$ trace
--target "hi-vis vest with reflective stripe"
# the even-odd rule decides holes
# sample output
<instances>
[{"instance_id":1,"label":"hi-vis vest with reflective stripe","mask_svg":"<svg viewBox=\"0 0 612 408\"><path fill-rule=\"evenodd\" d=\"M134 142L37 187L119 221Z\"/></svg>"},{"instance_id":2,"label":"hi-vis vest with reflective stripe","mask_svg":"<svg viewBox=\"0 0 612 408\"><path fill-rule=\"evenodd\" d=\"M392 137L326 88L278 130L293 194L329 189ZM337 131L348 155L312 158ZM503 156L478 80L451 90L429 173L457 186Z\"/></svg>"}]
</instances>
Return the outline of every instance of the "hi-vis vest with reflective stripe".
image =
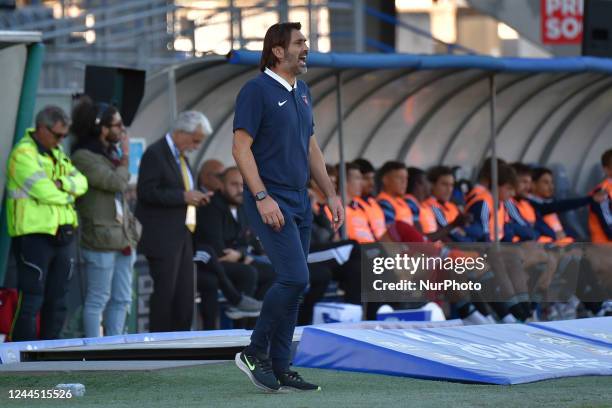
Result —
<instances>
[{"instance_id":1,"label":"hi-vis vest with reflective stripe","mask_svg":"<svg viewBox=\"0 0 612 408\"><path fill-rule=\"evenodd\" d=\"M366 211L357 201L353 200L346 208L346 220L347 234L348 238L364 244L368 243L372 243L376 241L373 230L371 228Z\"/></svg>"},{"instance_id":2,"label":"hi-vis vest with reflective stripe","mask_svg":"<svg viewBox=\"0 0 612 408\"><path fill-rule=\"evenodd\" d=\"M488 206L489 211L488 218L488 227L490 239L491 241L495 241L495 234L493 213L494 209L494 200L490 190L479 184L473 187L466 197L467 202L465 208L466 213L474 204L480 201L484 201ZM506 221L506 214L504 205L501 202L497 210L498 238L500 241L504 235L504 225Z\"/></svg>"},{"instance_id":3,"label":"hi-vis vest with reflective stripe","mask_svg":"<svg viewBox=\"0 0 612 408\"><path fill-rule=\"evenodd\" d=\"M371 227L369 218L365 208L354 198L345 209L345 223L348 239L354 240L363 244L376 242L374 231ZM325 214L331 223L333 216L328 206L324 206Z\"/></svg>"},{"instance_id":4,"label":"hi-vis vest with reflective stripe","mask_svg":"<svg viewBox=\"0 0 612 408\"><path fill-rule=\"evenodd\" d=\"M535 209L529 201L530 200L518 198L520 199L511 198L510 200L514 205L518 211L520 216L529 224L529 227L534 228L537 219L537 215ZM537 242L544 243L550 243L554 241L550 236L540 235L537 240Z\"/></svg>"},{"instance_id":5,"label":"hi-vis vest with reflective stripe","mask_svg":"<svg viewBox=\"0 0 612 408\"><path fill-rule=\"evenodd\" d=\"M384 200L390 203L393 208L395 213L395 217L394 222L404 222L413 226L414 222L413 215L412 211L408 205L402 197L394 197L389 194L385 192L380 192L376 199L379 201Z\"/></svg>"},{"instance_id":6,"label":"hi-vis vest with reflective stripe","mask_svg":"<svg viewBox=\"0 0 612 408\"><path fill-rule=\"evenodd\" d=\"M355 197L354 199L365 211L369 221L370 226L375 235L376 239L378 239L383 236L386 231L386 226L384 213L382 209L374 197L368 197L366 202L362 197Z\"/></svg>"},{"instance_id":7,"label":"hi-vis vest with reflective stripe","mask_svg":"<svg viewBox=\"0 0 612 408\"><path fill-rule=\"evenodd\" d=\"M434 213L431 207L426 204L425 202L421 203L414 195L410 194L406 194L404 198L407 203L412 202L415 207L418 208L418 223L423 234L430 234L434 233L438 230L438 226L435 217ZM413 211L413 219L416 220L417 218Z\"/></svg>"},{"instance_id":8,"label":"hi-vis vest with reflective stripe","mask_svg":"<svg viewBox=\"0 0 612 408\"><path fill-rule=\"evenodd\" d=\"M449 201L444 203L439 202L434 196L432 196L425 200L424 204L438 211L434 211L434 215L436 215L436 220L439 227L444 227L456 220L460 213L458 207L454 203Z\"/></svg>"},{"instance_id":9,"label":"hi-vis vest with reflective stripe","mask_svg":"<svg viewBox=\"0 0 612 408\"><path fill-rule=\"evenodd\" d=\"M32 137L33 129L28 129L23 137L16 145L9 156L7 172L7 211L8 231L10 236L18 236L35 233L42 233L55 235L59 225L78 225L78 220L74 205L75 198L85 193L87 189L87 180L72 164L70 160L59 147L52 150L53 158L40 153L36 144ZM54 181L60 181L62 185L62 190L57 188Z\"/></svg>"}]
</instances>

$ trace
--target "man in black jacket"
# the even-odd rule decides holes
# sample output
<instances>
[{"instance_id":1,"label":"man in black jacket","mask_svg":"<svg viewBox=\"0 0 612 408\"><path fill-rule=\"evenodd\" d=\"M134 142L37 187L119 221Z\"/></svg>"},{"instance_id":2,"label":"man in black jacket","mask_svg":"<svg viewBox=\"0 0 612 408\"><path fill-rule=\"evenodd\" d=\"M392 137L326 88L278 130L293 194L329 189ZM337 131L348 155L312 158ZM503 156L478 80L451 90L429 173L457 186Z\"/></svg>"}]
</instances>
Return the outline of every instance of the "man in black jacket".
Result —
<instances>
[{"instance_id":1,"label":"man in black jacket","mask_svg":"<svg viewBox=\"0 0 612 408\"><path fill-rule=\"evenodd\" d=\"M234 319L258 316L262 303L252 298L258 288L267 287L273 278L273 272L271 266L263 267L255 262L248 254L248 247L254 243L254 238L247 226L246 218L241 207L242 202L243 184L242 176L236 167L230 167L220 175L221 189L215 192L209 205L198 208L198 227L195 234L196 260L198 267L198 287L202 296L201 310L205 329L214 328L218 312L217 291L219 287L232 306L226 311L227 316Z\"/></svg>"},{"instance_id":2,"label":"man in black jacket","mask_svg":"<svg viewBox=\"0 0 612 408\"><path fill-rule=\"evenodd\" d=\"M211 134L212 129L208 120L201 112L187 111L179 114L171 132L147 148L141 160L137 188L138 197L136 215L142 225L143 229L138 251L147 257L151 276L154 282L154 290L150 300L150 323L149 328L151 332L190 330L193 316L194 294L194 279L192 235L196 225L196 208L208 202L211 194L197 191L192 171L184 154L197 148L206 136Z\"/></svg>"}]
</instances>

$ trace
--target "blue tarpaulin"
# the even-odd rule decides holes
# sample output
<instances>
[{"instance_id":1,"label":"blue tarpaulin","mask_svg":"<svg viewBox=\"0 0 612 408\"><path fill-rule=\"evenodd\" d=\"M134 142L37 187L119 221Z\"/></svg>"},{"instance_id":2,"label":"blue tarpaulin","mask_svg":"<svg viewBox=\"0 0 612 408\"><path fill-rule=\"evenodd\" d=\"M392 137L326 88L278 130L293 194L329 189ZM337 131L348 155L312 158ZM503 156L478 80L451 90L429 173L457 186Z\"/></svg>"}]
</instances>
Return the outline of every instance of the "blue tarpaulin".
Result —
<instances>
[{"instance_id":1,"label":"blue tarpaulin","mask_svg":"<svg viewBox=\"0 0 612 408\"><path fill-rule=\"evenodd\" d=\"M526 325L483 325L477 326L399 330L356 330L319 327L304 329L294 364L307 367L324 368L385 374L418 378L478 383L505 384L518 384L553 378L586 375L612 375L612 347L594 344L574 337Z\"/></svg>"},{"instance_id":2,"label":"blue tarpaulin","mask_svg":"<svg viewBox=\"0 0 612 408\"><path fill-rule=\"evenodd\" d=\"M546 322L529 323L532 326L558 333L590 341L599 344L606 345L612 347L612 317L601 317L597 318Z\"/></svg>"}]
</instances>

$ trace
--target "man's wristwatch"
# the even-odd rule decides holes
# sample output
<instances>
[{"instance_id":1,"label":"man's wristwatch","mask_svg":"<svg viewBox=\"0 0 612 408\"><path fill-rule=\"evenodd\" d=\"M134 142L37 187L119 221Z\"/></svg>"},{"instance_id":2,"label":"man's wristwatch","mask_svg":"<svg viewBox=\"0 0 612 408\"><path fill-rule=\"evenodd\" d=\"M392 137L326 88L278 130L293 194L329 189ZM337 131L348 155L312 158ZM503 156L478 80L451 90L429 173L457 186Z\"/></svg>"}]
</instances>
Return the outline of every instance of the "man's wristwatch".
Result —
<instances>
[{"instance_id":1,"label":"man's wristwatch","mask_svg":"<svg viewBox=\"0 0 612 408\"><path fill-rule=\"evenodd\" d=\"M254 195L256 201L261 201L265 199L268 195L266 191L261 191L257 193L256 192L255 197Z\"/></svg>"}]
</instances>

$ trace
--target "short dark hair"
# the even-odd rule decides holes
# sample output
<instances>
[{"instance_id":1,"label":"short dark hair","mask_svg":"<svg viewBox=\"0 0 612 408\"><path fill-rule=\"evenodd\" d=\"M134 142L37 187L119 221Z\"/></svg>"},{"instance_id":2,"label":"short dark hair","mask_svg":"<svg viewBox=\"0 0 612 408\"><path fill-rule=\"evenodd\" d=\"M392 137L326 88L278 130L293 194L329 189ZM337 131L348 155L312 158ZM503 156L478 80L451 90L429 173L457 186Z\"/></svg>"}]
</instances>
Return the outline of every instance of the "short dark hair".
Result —
<instances>
[{"instance_id":1,"label":"short dark hair","mask_svg":"<svg viewBox=\"0 0 612 408\"><path fill-rule=\"evenodd\" d=\"M517 178L517 174L513 167L505 163L499 165L498 172L498 186L502 186L508 184L513 185L511 186L516 186L518 181Z\"/></svg>"},{"instance_id":2,"label":"short dark hair","mask_svg":"<svg viewBox=\"0 0 612 408\"><path fill-rule=\"evenodd\" d=\"M362 174L371 173L371 172L375 172L375 168L373 166L371 162L364 158L358 158L353 161L353 163L357 165Z\"/></svg>"},{"instance_id":3,"label":"short dark hair","mask_svg":"<svg viewBox=\"0 0 612 408\"><path fill-rule=\"evenodd\" d=\"M387 174L393 171L405 169L406 171L407 169L404 163L397 161L386 161L380 169L378 174L381 180L386 174Z\"/></svg>"},{"instance_id":4,"label":"short dark hair","mask_svg":"<svg viewBox=\"0 0 612 408\"><path fill-rule=\"evenodd\" d=\"M531 176L532 174L532 168L527 165L523 163L519 162L514 162L516 163L511 164L511 166L515 171L517 175L518 176L522 176L526 175Z\"/></svg>"},{"instance_id":5,"label":"short dark hair","mask_svg":"<svg viewBox=\"0 0 612 408\"><path fill-rule=\"evenodd\" d=\"M391 172L396 170L407 169L404 163L397 161L386 161L383 165L378 171L375 175L375 182L376 190L381 191L383 185L382 181L385 175Z\"/></svg>"},{"instance_id":6,"label":"short dark hair","mask_svg":"<svg viewBox=\"0 0 612 408\"><path fill-rule=\"evenodd\" d=\"M601 163L603 167L612 167L612 149L609 149L603 153L601 157Z\"/></svg>"},{"instance_id":7,"label":"short dark hair","mask_svg":"<svg viewBox=\"0 0 612 408\"><path fill-rule=\"evenodd\" d=\"M533 182L536 182L543 176L547 174L553 176L553 172L549 168L543 167L538 167L534 169L533 169L531 173Z\"/></svg>"},{"instance_id":8,"label":"short dark hair","mask_svg":"<svg viewBox=\"0 0 612 408\"><path fill-rule=\"evenodd\" d=\"M412 192L415 188L418 183L420 178L426 178L426 174L425 171L419 168L413 167L409 167L407 168L409 176L407 187L407 192Z\"/></svg>"},{"instance_id":9,"label":"short dark hair","mask_svg":"<svg viewBox=\"0 0 612 408\"><path fill-rule=\"evenodd\" d=\"M348 175L351 170L353 170L360 171L360 170L359 166L352 162L346 162L345 165L345 174L348 180ZM337 164L334 168L337 175L337 183L336 188L340 189L339 188L340 182L340 176L339 178L340 170L340 164Z\"/></svg>"},{"instance_id":10,"label":"short dark hair","mask_svg":"<svg viewBox=\"0 0 612 408\"><path fill-rule=\"evenodd\" d=\"M264 38L263 50L261 56L259 67L261 72L265 71L266 68L274 67L279 61L273 52L273 48L279 46L283 47L284 50L287 50L291 39L291 34L293 30L301 30L301 23L297 22L288 22L286 23L278 23L271 26L267 31Z\"/></svg>"},{"instance_id":11,"label":"short dark hair","mask_svg":"<svg viewBox=\"0 0 612 408\"><path fill-rule=\"evenodd\" d=\"M484 179L490 182L491 180L491 170L492 160L494 160L490 157L486 159L485 160L478 174L478 177L479 181ZM496 159L498 170L498 172L501 165L507 164L505 160L498 158Z\"/></svg>"},{"instance_id":12,"label":"short dark hair","mask_svg":"<svg viewBox=\"0 0 612 408\"><path fill-rule=\"evenodd\" d=\"M350 169L351 170L356 170L360 171L360 169L358 165L353 162L346 162L345 165L345 172L348 173ZM334 167L338 175L339 174L340 166L340 164L338 164Z\"/></svg>"},{"instance_id":13,"label":"short dark hair","mask_svg":"<svg viewBox=\"0 0 612 408\"><path fill-rule=\"evenodd\" d=\"M451 168L447 166L439 165L440 166L435 166L429 169L427 176L430 183L435 184L441 177L450 175L454 177L454 173L452 169Z\"/></svg>"}]
</instances>

